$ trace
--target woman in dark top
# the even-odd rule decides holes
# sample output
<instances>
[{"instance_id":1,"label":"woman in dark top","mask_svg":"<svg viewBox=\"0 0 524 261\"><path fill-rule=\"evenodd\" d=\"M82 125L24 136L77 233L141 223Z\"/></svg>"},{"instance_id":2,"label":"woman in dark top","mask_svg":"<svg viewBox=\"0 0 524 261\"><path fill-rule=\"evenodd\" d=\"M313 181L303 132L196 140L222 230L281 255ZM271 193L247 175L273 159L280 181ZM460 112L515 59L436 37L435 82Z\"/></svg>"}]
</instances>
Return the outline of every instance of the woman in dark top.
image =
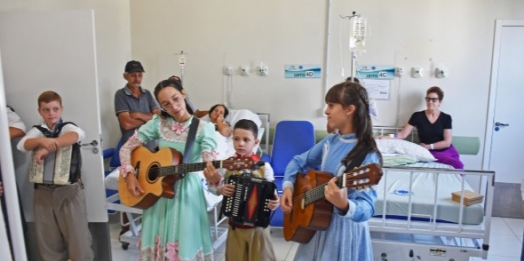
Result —
<instances>
[{"instance_id":1,"label":"woman in dark top","mask_svg":"<svg viewBox=\"0 0 524 261\"><path fill-rule=\"evenodd\" d=\"M421 147L422 146L428 149L439 162L450 165L457 169L464 169L463 163L460 160L459 155L455 148L451 143L452 139L452 120L451 116L439 110L444 94L442 90L438 87L435 86L428 89L425 99L427 108L426 110L413 113L407 125L399 132L395 134L396 138L404 139L410 134L415 126L417 129Z\"/></svg>"}]
</instances>

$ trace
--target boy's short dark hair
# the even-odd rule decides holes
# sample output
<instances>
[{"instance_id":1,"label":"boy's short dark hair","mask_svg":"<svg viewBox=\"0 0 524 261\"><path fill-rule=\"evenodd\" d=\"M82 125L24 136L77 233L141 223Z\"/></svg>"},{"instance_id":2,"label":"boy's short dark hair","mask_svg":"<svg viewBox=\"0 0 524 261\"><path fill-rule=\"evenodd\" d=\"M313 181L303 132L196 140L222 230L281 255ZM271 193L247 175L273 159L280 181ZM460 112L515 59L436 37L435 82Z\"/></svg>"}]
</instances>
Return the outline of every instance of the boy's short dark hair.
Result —
<instances>
[{"instance_id":1,"label":"boy's short dark hair","mask_svg":"<svg viewBox=\"0 0 524 261\"><path fill-rule=\"evenodd\" d=\"M233 130L238 129L242 129L247 130L252 132L255 138L255 140L258 136L258 126L253 121L246 119L241 119L235 124Z\"/></svg>"},{"instance_id":2,"label":"boy's short dark hair","mask_svg":"<svg viewBox=\"0 0 524 261\"><path fill-rule=\"evenodd\" d=\"M42 93L41 93L37 100L38 102L38 108L40 108L40 104L43 102L44 103L49 103L53 101L58 101L61 107L62 105L62 101L61 96L57 93L53 91L46 91Z\"/></svg>"}]
</instances>

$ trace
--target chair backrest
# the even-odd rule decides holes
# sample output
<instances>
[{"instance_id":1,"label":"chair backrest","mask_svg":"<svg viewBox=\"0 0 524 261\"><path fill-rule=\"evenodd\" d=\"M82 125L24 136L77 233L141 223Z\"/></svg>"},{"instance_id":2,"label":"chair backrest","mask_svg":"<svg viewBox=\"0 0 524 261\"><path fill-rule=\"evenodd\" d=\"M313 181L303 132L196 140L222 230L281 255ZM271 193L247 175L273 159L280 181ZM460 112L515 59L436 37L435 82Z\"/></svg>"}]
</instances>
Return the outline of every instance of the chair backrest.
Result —
<instances>
[{"instance_id":1,"label":"chair backrest","mask_svg":"<svg viewBox=\"0 0 524 261\"><path fill-rule=\"evenodd\" d=\"M285 168L295 155L298 155L308 150L314 146L315 142L314 126L308 121L281 121L276 124L273 142L273 147L271 157L271 165L274 171L275 176L284 176Z\"/></svg>"},{"instance_id":2,"label":"chair backrest","mask_svg":"<svg viewBox=\"0 0 524 261\"><path fill-rule=\"evenodd\" d=\"M114 150L110 160L109 163L109 167L112 169L119 167L121 165L119 156L119 152L121 148L122 144L121 140L120 138Z\"/></svg>"}]
</instances>

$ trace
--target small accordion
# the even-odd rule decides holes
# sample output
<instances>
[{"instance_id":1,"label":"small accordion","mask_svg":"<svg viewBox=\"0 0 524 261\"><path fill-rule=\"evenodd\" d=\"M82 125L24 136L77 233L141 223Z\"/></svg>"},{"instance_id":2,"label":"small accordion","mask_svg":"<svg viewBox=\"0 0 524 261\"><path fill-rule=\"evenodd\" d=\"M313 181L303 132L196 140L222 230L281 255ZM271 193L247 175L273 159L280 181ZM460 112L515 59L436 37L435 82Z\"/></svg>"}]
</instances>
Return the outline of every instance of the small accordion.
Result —
<instances>
[{"instance_id":1,"label":"small accordion","mask_svg":"<svg viewBox=\"0 0 524 261\"><path fill-rule=\"evenodd\" d=\"M35 157L35 150L33 151L29 169L29 181L36 184L59 185L68 185L76 183L80 179L82 162L80 149L81 145L78 143L74 143L73 145L62 147L55 151L49 153L42 164L38 164ZM37 125L32 126L40 131L46 138L54 138L58 137L63 127L69 124L77 125L71 122L63 122L61 120L56 125L53 132L47 129Z\"/></svg>"},{"instance_id":2,"label":"small accordion","mask_svg":"<svg viewBox=\"0 0 524 261\"><path fill-rule=\"evenodd\" d=\"M228 180L228 184L232 184L236 186L233 195L230 197L224 197L222 204L221 211L225 216L229 217L232 223L246 226L265 227L269 226L271 210L269 208L269 201L275 198L276 185L274 183L261 178L257 178L246 175L231 175Z\"/></svg>"},{"instance_id":3,"label":"small accordion","mask_svg":"<svg viewBox=\"0 0 524 261\"><path fill-rule=\"evenodd\" d=\"M73 144L73 145L60 148L55 152L49 153L42 164L38 164L34 156L34 152L30 162L29 179L30 182L38 184L61 185L68 185L76 183L80 177L81 162L79 144Z\"/></svg>"}]
</instances>

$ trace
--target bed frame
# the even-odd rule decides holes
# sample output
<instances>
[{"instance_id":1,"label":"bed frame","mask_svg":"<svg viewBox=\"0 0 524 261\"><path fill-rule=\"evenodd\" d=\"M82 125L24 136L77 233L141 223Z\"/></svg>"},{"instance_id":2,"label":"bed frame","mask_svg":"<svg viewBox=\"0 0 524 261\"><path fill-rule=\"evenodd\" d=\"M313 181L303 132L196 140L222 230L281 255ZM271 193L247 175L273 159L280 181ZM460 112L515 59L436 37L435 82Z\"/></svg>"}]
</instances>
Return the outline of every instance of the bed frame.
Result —
<instances>
[{"instance_id":1,"label":"bed frame","mask_svg":"<svg viewBox=\"0 0 524 261\"><path fill-rule=\"evenodd\" d=\"M439 223L435 218L437 214L437 193L439 185L437 181L435 190L433 215L423 216L427 221L414 221L421 217L411 212L412 200L410 194L408 201L408 215L405 220L388 218L384 215L380 217L373 217L368 222L371 234L375 260L442 260L467 261L472 257L479 257L483 259L487 259L489 247L490 228L492 213L495 171L461 170L403 167L384 167L383 184L387 184L388 173L401 172L406 175L410 175L410 181L418 173L435 173L435 175L461 175L461 185L463 191L466 180L478 180L478 187L480 191L475 191L484 196L483 206L484 210L483 222L478 225L464 225L462 216L464 205L461 197L458 223ZM374 135L385 135L399 131L400 127L374 127ZM384 200L382 213L386 213L388 196L387 189L383 189L383 195L377 195ZM416 134L414 130L407 139L413 141ZM410 183L410 188L414 184Z\"/></svg>"},{"instance_id":2,"label":"bed frame","mask_svg":"<svg viewBox=\"0 0 524 261\"><path fill-rule=\"evenodd\" d=\"M139 238L139 234L141 227L140 222L141 220L142 210L120 204L118 193L117 193L106 198L107 209L111 211L117 211L122 213L128 217L129 223L121 225L130 225L130 230L120 236L120 240L122 243L122 248L126 250L129 245L137 245ZM227 235L227 227L225 222L228 218L220 216L220 203L219 203L207 209L211 225L211 235L213 243L213 249L216 250L226 241ZM266 135L266 145L258 147L260 155L267 153L268 148L270 120L270 115L267 113L257 113L261 121L261 128L264 128L264 135Z\"/></svg>"},{"instance_id":3,"label":"bed frame","mask_svg":"<svg viewBox=\"0 0 524 261\"><path fill-rule=\"evenodd\" d=\"M371 218L368 222L372 237L374 256L382 258L377 260L407 260L411 256L420 258L412 260L469 260L469 257L480 257L486 260L489 248L489 239L493 199L494 183L494 171L456 170L401 167L384 167L383 184L387 184L388 173L395 172L402 172L408 175L416 175L416 172L434 173L438 175L462 175L462 188L465 188L465 176L476 176L480 182L485 184L486 190L481 193L484 197L484 215L483 222L479 225L464 225L462 216L464 205L461 197L459 221L457 224L437 222L433 217L437 216L437 194L435 191L433 214L428 217L430 221L413 221L417 215L411 213L411 195L409 195L409 207L407 220L391 219L384 216ZM384 189L383 199L384 197L383 213L386 213L388 195ZM438 191L438 181L435 189Z\"/></svg>"}]
</instances>

